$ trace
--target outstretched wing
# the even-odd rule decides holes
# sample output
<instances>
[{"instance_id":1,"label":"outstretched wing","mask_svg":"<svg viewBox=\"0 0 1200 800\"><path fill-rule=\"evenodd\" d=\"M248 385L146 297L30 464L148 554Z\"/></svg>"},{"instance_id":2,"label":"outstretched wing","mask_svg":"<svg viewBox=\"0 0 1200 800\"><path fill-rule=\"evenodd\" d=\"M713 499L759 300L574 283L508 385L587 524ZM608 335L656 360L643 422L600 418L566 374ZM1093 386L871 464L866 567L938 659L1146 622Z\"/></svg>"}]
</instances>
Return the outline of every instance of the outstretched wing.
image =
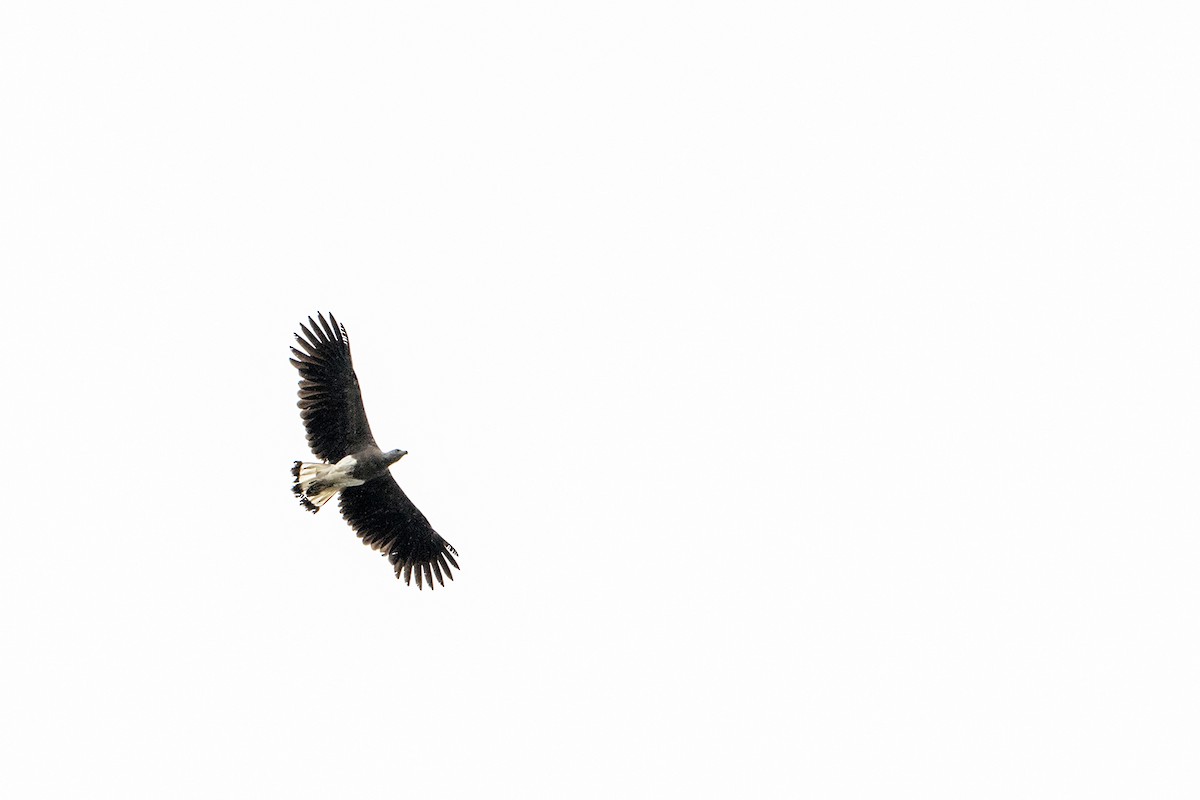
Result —
<instances>
[{"instance_id":1,"label":"outstretched wing","mask_svg":"<svg viewBox=\"0 0 1200 800\"><path fill-rule=\"evenodd\" d=\"M304 336L296 334L297 341L303 350L291 348L295 357L289 360L300 372L299 406L311 449L317 457L332 463L375 443L366 416L359 385L353 368L347 334L330 313L328 323L323 314L318 314L319 323L308 317L310 328L301 323Z\"/></svg>"},{"instance_id":2,"label":"outstretched wing","mask_svg":"<svg viewBox=\"0 0 1200 800\"><path fill-rule=\"evenodd\" d=\"M444 587L443 573L452 580L451 566L460 568L455 558L457 551L433 530L425 517L405 494L389 473L361 485L344 489L340 493L340 509L344 518L366 544L387 555L395 570L397 578L403 577L407 585L414 573L419 589L426 582L433 590L433 577Z\"/></svg>"}]
</instances>

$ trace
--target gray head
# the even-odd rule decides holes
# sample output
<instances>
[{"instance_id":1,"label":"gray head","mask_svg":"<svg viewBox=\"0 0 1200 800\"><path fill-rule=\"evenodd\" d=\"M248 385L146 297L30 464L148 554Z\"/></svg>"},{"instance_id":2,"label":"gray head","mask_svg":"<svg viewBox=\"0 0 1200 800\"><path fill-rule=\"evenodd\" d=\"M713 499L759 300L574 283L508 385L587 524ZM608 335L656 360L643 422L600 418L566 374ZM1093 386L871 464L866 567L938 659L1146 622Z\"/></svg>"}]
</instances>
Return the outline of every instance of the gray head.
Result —
<instances>
[{"instance_id":1,"label":"gray head","mask_svg":"<svg viewBox=\"0 0 1200 800\"><path fill-rule=\"evenodd\" d=\"M399 461L403 456L407 455L407 451L396 449L384 453L384 459L389 466Z\"/></svg>"}]
</instances>

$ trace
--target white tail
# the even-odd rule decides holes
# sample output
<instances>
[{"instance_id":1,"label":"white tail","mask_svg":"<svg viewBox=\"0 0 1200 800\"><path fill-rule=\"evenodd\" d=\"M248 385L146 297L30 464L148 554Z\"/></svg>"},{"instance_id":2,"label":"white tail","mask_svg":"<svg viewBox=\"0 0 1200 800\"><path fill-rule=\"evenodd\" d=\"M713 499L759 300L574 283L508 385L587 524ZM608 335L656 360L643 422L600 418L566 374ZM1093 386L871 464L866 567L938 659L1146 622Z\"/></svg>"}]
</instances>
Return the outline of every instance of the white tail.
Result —
<instances>
[{"instance_id":1,"label":"white tail","mask_svg":"<svg viewBox=\"0 0 1200 800\"><path fill-rule=\"evenodd\" d=\"M323 505L335 496L337 492L349 485L361 484L361 481L347 481L344 472L336 465L295 461L291 474L295 480L293 491L298 497L303 506L314 513Z\"/></svg>"}]
</instances>

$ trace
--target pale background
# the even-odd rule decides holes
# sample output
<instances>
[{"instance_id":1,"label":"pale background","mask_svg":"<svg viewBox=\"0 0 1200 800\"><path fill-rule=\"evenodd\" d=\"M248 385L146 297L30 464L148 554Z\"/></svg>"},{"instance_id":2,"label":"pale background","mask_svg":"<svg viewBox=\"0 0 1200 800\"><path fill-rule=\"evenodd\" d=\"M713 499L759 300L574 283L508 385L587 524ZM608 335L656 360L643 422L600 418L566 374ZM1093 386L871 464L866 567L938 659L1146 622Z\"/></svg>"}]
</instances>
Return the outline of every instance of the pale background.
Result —
<instances>
[{"instance_id":1,"label":"pale background","mask_svg":"<svg viewBox=\"0 0 1200 800\"><path fill-rule=\"evenodd\" d=\"M0 13L0 243L4 272L0 788L5 797L1189 797L1200 793L1200 595L1197 266L1200 209L1199 20L1188 3L641 3L6 3ZM379 444L411 451L394 474L462 558L457 582L433 593L402 585L330 508L314 518L289 493L291 461L307 456L286 349L299 319L329 308L346 324Z\"/></svg>"}]
</instances>

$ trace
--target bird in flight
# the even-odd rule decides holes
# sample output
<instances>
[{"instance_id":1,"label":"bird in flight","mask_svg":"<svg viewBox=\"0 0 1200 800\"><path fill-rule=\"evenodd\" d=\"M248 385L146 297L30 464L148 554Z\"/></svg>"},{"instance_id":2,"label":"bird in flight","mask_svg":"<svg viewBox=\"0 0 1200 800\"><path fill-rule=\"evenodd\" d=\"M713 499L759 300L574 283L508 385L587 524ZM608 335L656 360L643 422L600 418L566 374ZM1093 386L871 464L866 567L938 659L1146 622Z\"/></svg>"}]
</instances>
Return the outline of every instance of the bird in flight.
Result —
<instances>
[{"instance_id":1,"label":"bird in flight","mask_svg":"<svg viewBox=\"0 0 1200 800\"><path fill-rule=\"evenodd\" d=\"M291 348L294 357L289 361L300 371L299 406L311 451L324 463L295 462L292 469L293 489L303 507L314 513L337 494L342 515L364 543L387 556L398 578L403 577L407 585L414 575L419 589L427 582L432 591L434 577L444 587L443 575L453 580L451 566L458 569L457 551L434 530L392 477L389 468L408 453L402 450L381 451L372 435L364 409L360 387L352 364L348 335L335 318L319 314L316 323L310 315L307 326L300 324L304 335L294 334L301 349Z\"/></svg>"}]
</instances>

